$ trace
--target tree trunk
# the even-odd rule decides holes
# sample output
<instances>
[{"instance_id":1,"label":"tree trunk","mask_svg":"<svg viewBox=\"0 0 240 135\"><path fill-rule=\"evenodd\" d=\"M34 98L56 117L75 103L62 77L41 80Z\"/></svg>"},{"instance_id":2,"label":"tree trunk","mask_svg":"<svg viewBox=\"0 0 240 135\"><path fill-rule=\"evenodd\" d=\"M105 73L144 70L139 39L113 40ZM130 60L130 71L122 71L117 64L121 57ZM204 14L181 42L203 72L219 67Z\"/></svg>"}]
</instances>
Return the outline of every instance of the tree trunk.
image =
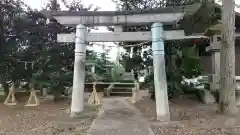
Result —
<instances>
[{"instance_id":1,"label":"tree trunk","mask_svg":"<svg viewBox=\"0 0 240 135\"><path fill-rule=\"evenodd\" d=\"M9 92L9 84L5 83L7 82L2 82L2 84L4 91L4 95L6 98Z\"/></svg>"},{"instance_id":2,"label":"tree trunk","mask_svg":"<svg viewBox=\"0 0 240 135\"><path fill-rule=\"evenodd\" d=\"M235 9L234 11L235 5L235 1L233 0L223 0L222 19L222 34L221 55L221 63L220 61L221 66L220 73L221 77L220 88L220 97L219 108L221 113L230 114L230 115L238 113L237 112L237 111L235 99L235 89L236 85L235 76Z\"/></svg>"},{"instance_id":3,"label":"tree trunk","mask_svg":"<svg viewBox=\"0 0 240 135\"><path fill-rule=\"evenodd\" d=\"M0 64L5 65L3 64L4 60L3 62L4 58L4 47L5 43L4 34L4 19L3 10L2 12L3 7L1 6L2 2L1 4L2 1L0 1ZM4 89L4 95L7 96L9 92L9 87L7 83L6 85L4 73L4 69L1 69L4 67L1 67L0 72L0 84L2 84Z\"/></svg>"},{"instance_id":4,"label":"tree trunk","mask_svg":"<svg viewBox=\"0 0 240 135\"><path fill-rule=\"evenodd\" d=\"M0 58L4 57L3 56L3 49L5 40L4 39L4 22L3 17L4 19L3 11L1 9L3 7L0 6Z\"/></svg>"}]
</instances>

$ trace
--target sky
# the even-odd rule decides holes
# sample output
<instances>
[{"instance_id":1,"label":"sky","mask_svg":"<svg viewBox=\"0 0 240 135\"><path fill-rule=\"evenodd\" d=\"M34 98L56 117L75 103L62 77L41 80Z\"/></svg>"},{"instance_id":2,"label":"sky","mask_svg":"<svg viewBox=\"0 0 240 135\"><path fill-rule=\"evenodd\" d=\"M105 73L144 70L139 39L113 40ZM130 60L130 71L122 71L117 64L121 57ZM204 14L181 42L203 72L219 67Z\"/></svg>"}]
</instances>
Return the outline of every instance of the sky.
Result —
<instances>
[{"instance_id":1,"label":"sky","mask_svg":"<svg viewBox=\"0 0 240 135\"><path fill-rule=\"evenodd\" d=\"M115 4L111 1L113 0L81 0L84 4L88 5L93 4L93 5L101 7L100 11L101 10L103 10L114 11L116 8ZM23 0L26 4L30 5L32 8L37 9L41 9L41 7L42 7L50 0ZM58 0L58 4L59 2L62 8L63 5L62 3L61 0ZM65 0L68 2L66 3L70 3L75 0ZM78 1L80 0L76 0L74 1Z\"/></svg>"}]
</instances>

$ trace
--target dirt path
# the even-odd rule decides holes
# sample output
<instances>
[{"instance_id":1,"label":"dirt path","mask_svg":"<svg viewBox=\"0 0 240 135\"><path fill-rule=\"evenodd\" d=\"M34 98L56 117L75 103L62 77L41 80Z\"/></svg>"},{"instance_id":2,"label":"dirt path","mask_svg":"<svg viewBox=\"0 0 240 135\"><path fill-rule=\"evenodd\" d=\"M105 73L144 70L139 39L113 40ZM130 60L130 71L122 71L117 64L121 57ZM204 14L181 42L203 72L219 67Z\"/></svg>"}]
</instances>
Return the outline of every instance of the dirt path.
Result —
<instances>
[{"instance_id":1,"label":"dirt path","mask_svg":"<svg viewBox=\"0 0 240 135\"><path fill-rule=\"evenodd\" d=\"M89 130L88 134L86 135L152 135L151 129L149 127L146 121L141 115L140 112L128 103L125 98L120 98L114 97L112 98L105 99L104 98L102 107L98 115L98 116Z\"/></svg>"}]
</instances>

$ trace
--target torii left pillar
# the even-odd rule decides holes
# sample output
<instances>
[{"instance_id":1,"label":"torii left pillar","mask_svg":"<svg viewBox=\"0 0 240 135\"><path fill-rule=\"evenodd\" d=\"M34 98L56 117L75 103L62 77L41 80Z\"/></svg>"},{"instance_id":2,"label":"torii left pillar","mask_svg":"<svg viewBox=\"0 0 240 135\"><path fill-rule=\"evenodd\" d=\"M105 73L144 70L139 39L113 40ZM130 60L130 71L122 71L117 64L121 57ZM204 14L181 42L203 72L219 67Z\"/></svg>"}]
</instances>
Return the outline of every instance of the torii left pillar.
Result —
<instances>
[{"instance_id":1,"label":"torii left pillar","mask_svg":"<svg viewBox=\"0 0 240 135\"><path fill-rule=\"evenodd\" d=\"M166 75L165 64L164 47L163 32L164 32L162 23L154 23L151 28L152 36L152 44L153 58L154 78L155 92L156 106L157 116L157 120L162 121L168 121L170 120L169 107L167 89Z\"/></svg>"},{"instance_id":2,"label":"torii left pillar","mask_svg":"<svg viewBox=\"0 0 240 135\"><path fill-rule=\"evenodd\" d=\"M87 30L85 26L81 24L80 24L76 26L76 30L75 49L75 59L74 66L73 85L72 93L71 110L71 117L77 117L79 113L83 111L84 109L84 97L85 71L85 62L84 62L86 58L86 40Z\"/></svg>"}]
</instances>

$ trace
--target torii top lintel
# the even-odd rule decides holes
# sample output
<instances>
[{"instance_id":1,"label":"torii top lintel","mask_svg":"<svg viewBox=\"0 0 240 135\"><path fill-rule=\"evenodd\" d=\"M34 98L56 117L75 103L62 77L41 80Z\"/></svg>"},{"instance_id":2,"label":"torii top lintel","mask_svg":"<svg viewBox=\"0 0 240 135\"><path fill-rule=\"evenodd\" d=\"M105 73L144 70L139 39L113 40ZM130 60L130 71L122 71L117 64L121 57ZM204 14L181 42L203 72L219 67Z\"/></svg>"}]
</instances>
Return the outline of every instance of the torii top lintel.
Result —
<instances>
[{"instance_id":1,"label":"torii top lintel","mask_svg":"<svg viewBox=\"0 0 240 135\"><path fill-rule=\"evenodd\" d=\"M107 26L122 25L147 24L156 22L160 22L164 24L175 24L181 19L182 19L186 12L184 11L183 7L169 7L165 8L160 8L145 10L140 10L118 11L65 11L55 12L41 11L47 16L52 16L60 23L67 26L75 26L78 24L83 24L87 26Z\"/></svg>"}]
</instances>

